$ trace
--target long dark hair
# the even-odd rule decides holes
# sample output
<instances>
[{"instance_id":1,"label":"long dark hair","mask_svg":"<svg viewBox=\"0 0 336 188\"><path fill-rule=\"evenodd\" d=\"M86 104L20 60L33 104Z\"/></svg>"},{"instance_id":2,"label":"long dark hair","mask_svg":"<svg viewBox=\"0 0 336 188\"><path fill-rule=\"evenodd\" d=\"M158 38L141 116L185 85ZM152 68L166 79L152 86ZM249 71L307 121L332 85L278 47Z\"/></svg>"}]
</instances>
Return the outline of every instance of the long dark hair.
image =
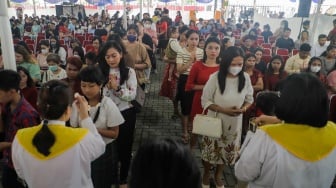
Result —
<instances>
[{"instance_id":1,"label":"long dark hair","mask_svg":"<svg viewBox=\"0 0 336 188\"><path fill-rule=\"evenodd\" d=\"M322 62L321 58L317 57L313 57L309 60L308 65L308 67L306 71L307 72L311 72L311 66L313 62L317 60L321 62L321 66L322 66ZM313 73L319 76L320 75L320 71L316 72L318 73Z\"/></svg>"},{"instance_id":2,"label":"long dark hair","mask_svg":"<svg viewBox=\"0 0 336 188\"><path fill-rule=\"evenodd\" d=\"M330 50L335 49L336 49L336 45L334 45L330 44L327 48L326 51L324 51L321 55L321 56L326 57L327 57L327 54Z\"/></svg>"},{"instance_id":3,"label":"long dark hair","mask_svg":"<svg viewBox=\"0 0 336 188\"><path fill-rule=\"evenodd\" d=\"M125 48L122 44L112 40L113 41L107 41L102 48L98 56L99 58L99 67L100 67L105 79L106 79L105 82L106 84L109 80L109 75L110 67L107 63L105 57L106 54L109 49L112 48L116 49L121 55L122 53L122 59L121 57L119 65L120 77L120 82L119 84L121 85L128 79L129 75L129 69L126 65L124 57L127 52Z\"/></svg>"},{"instance_id":4,"label":"long dark hair","mask_svg":"<svg viewBox=\"0 0 336 188\"><path fill-rule=\"evenodd\" d=\"M207 59L206 50L206 49L208 45L212 42L217 43L220 47L221 45L220 40L216 37L209 37L206 41L204 46L204 50L202 51L204 51L203 60L204 64ZM219 64L219 55L216 59L216 63Z\"/></svg>"},{"instance_id":5,"label":"long dark hair","mask_svg":"<svg viewBox=\"0 0 336 188\"><path fill-rule=\"evenodd\" d=\"M50 35L49 40L54 39L55 39L56 43L54 49L51 45L51 41L50 43L50 47L53 52L54 53L58 54L60 47L60 43L57 37L53 36L51 36Z\"/></svg>"},{"instance_id":6,"label":"long dark hair","mask_svg":"<svg viewBox=\"0 0 336 188\"><path fill-rule=\"evenodd\" d=\"M27 77L27 83L26 83L29 88L34 86L34 82L31 76L30 77L29 71L25 68L21 66L18 66L17 69L18 74L21 70Z\"/></svg>"},{"instance_id":7,"label":"long dark hair","mask_svg":"<svg viewBox=\"0 0 336 188\"><path fill-rule=\"evenodd\" d=\"M33 139L33 145L37 148L38 152L39 152L45 156L48 156L50 153L50 149L54 144L56 140L55 136L48 127L48 120L53 120L58 119L65 113L67 109L71 104L72 98L71 94L71 90L66 83L59 80L52 80L47 82L42 86L38 96L38 109L41 115L44 119L42 127L36 134Z\"/></svg>"},{"instance_id":8,"label":"long dark hair","mask_svg":"<svg viewBox=\"0 0 336 188\"><path fill-rule=\"evenodd\" d=\"M278 55L276 55L272 57L266 71L267 76L268 75L272 75L274 72L274 70L272 66L272 62L277 59L280 60L281 64L281 66L279 70L279 79L281 79L285 77L284 65L284 61L282 57Z\"/></svg>"},{"instance_id":9,"label":"long dark hair","mask_svg":"<svg viewBox=\"0 0 336 188\"><path fill-rule=\"evenodd\" d=\"M242 49L234 46L230 46L226 51L225 50L221 58L220 66L218 74L218 82L221 94L223 94L224 91L226 86L226 79L228 74L228 70L232 62L235 57L240 57L244 58L244 53ZM245 79L244 72L245 71L241 70L238 75L239 80L238 87L238 92L240 93L244 87L245 85Z\"/></svg>"}]
</instances>

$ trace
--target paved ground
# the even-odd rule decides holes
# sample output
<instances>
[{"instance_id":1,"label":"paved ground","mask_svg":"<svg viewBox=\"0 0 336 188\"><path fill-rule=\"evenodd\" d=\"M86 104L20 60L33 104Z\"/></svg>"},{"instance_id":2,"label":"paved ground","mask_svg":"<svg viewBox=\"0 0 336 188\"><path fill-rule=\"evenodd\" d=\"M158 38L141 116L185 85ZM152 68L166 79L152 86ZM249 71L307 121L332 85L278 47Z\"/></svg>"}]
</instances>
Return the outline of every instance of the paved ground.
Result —
<instances>
[{"instance_id":1,"label":"paved ground","mask_svg":"<svg viewBox=\"0 0 336 188\"><path fill-rule=\"evenodd\" d=\"M158 93L159 93L165 65L160 61L158 61L158 74L151 74L151 83L149 87L149 92L146 96L146 101L142 112L138 114L137 119L135 140L133 148L134 152L138 148L140 144L148 138L157 137L161 138L168 137L179 139L181 138L181 133L182 133L180 120L171 118L173 114L173 107L171 101L164 97L159 96ZM225 171L224 179L225 181L225 187L234 187L235 181L231 171L228 167ZM201 161L200 156L200 151L198 147L192 151L196 158L199 163L200 168L202 169Z\"/></svg>"}]
</instances>

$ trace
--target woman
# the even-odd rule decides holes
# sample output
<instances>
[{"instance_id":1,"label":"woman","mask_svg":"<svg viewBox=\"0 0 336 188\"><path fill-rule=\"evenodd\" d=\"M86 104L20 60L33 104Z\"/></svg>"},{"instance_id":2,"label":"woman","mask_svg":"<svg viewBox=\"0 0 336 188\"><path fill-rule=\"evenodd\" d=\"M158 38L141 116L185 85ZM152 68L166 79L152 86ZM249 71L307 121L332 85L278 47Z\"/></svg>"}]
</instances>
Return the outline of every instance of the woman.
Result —
<instances>
[{"instance_id":1,"label":"woman","mask_svg":"<svg viewBox=\"0 0 336 188\"><path fill-rule=\"evenodd\" d=\"M104 88L104 93L108 98L109 96L118 107L125 121L119 128L119 135L116 141L117 142L118 156L118 162L120 162L120 174L119 179L120 188L127 188L127 183L128 171L130 166L131 158L132 146L134 137L134 133L136 118L136 112L134 107L132 106L131 101L135 99L136 95L137 85L136 74L133 68L127 67L124 56L126 52L125 48L119 43L115 41L107 41L103 47L99 55L100 58L99 65L107 82L106 86Z\"/></svg>"},{"instance_id":2,"label":"woman","mask_svg":"<svg viewBox=\"0 0 336 188\"><path fill-rule=\"evenodd\" d=\"M177 25L181 22L179 21L182 21L182 16L180 11L177 11L176 16L174 21L175 25L175 26L179 26Z\"/></svg>"},{"instance_id":3,"label":"woman","mask_svg":"<svg viewBox=\"0 0 336 188\"><path fill-rule=\"evenodd\" d=\"M67 53L65 49L61 46L59 40L54 36L52 36L49 38L50 42L51 52L59 55L61 59L61 64L63 68L67 65L65 65L66 61Z\"/></svg>"},{"instance_id":4,"label":"woman","mask_svg":"<svg viewBox=\"0 0 336 188\"><path fill-rule=\"evenodd\" d=\"M36 39L38 35L39 32L40 34L41 30L42 30L40 25L39 25L37 20L33 20L33 24L31 28L31 32L30 35L32 39Z\"/></svg>"},{"instance_id":5,"label":"woman","mask_svg":"<svg viewBox=\"0 0 336 188\"><path fill-rule=\"evenodd\" d=\"M194 30L190 30L186 33L187 43L187 47L183 48L177 55L176 62L177 67L177 71L180 75L178 81L178 87L177 85L178 90L177 99L181 101L182 122L182 126L183 132L182 138L185 143L189 143L188 125L191 129L190 122L190 114L192 105L193 95L193 91L185 91L185 86L192 66L195 61L203 59L203 50L197 47L199 40L199 34Z\"/></svg>"},{"instance_id":6,"label":"woman","mask_svg":"<svg viewBox=\"0 0 336 188\"><path fill-rule=\"evenodd\" d=\"M197 31L199 30L197 26L196 25L195 21L191 20L190 19L189 25L189 29Z\"/></svg>"},{"instance_id":7,"label":"woman","mask_svg":"<svg viewBox=\"0 0 336 188\"><path fill-rule=\"evenodd\" d=\"M124 43L127 50L127 54L124 54L125 60L125 62L127 66L135 69L137 77L138 83L142 88L143 89L145 88L145 84L149 81L146 76L145 71L146 69L151 67L150 59L145 47L137 41L137 39L139 35L139 30L137 26L138 25L132 24L127 29L127 41Z\"/></svg>"},{"instance_id":8,"label":"woman","mask_svg":"<svg viewBox=\"0 0 336 188\"><path fill-rule=\"evenodd\" d=\"M82 62L85 62L85 56L84 58L85 55L82 47L76 46L77 47L73 48L73 56L75 56L81 59Z\"/></svg>"},{"instance_id":9,"label":"woman","mask_svg":"<svg viewBox=\"0 0 336 188\"><path fill-rule=\"evenodd\" d=\"M256 57L255 68L261 72L263 74L265 74L267 67L267 63L262 60L263 53L263 49L259 48L257 48L254 53L255 57Z\"/></svg>"},{"instance_id":10,"label":"woman","mask_svg":"<svg viewBox=\"0 0 336 188\"><path fill-rule=\"evenodd\" d=\"M322 53L320 59L321 57L322 63L321 72L325 75L327 75L334 67L336 63L336 45L329 45L326 50L326 51Z\"/></svg>"},{"instance_id":11,"label":"woman","mask_svg":"<svg viewBox=\"0 0 336 188\"><path fill-rule=\"evenodd\" d=\"M198 61L194 63L190 71L185 88L186 91L194 91L194 94L190 116L190 121L193 122L194 117L198 114L202 114L203 109L201 103L201 97L203 90L204 86L208 80L211 74L219 70L219 62L220 46L220 42L218 38L214 37L211 37L206 40L204 51L204 58L202 61ZM190 147L193 148L195 145L197 137L196 135L191 135Z\"/></svg>"},{"instance_id":12,"label":"woman","mask_svg":"<svg viewBox=\"0 0 336 188\"><path fill-rule=\"evenodd\" d=\"M130 178L130 188L175 188L200 188L201 184L201 173L196 161L189 149L182 144L170 138L165 138L163 139L155 139L148 141L139 148L133 161Z\"/></svg>"},{"instance_id":13,"label":"woman","mask_svg":"<svg viewBox=\"0 0 336 188\"><path fill-rule=\"evenodd\" d=\"M309 40L309 32L306 30L305 30L301 32L300 37L299 39L295 41L295 47L296 49L300 49L300 46L304 43L308 43L308 45L310 41Z\"/></svg>"},{"instance_id":14,"label":"woman","mask_svg":"<svg viewBox=\"0 0 336 188\"><path fill-rule=\"evenodd\" d=\"M115 103L108 97L104 96L102 90L105 79L101 71L98 67L94 66L90 66L80 70L79 77L81 81L81 88L82 92L87 100L90 107L89 114L95 125L99 134L101 135L106 145L105 148L105 153L97 159L91 163L91 175L94 187L97 188L111 188L112 183L116 180L116 174L113 174L113 170L117 165L117 157L115 140L118 136L119 132L119 125L125 122L120 112ZM82 125L79 119L79 115L77 107L73 104L72 113L70 119L70 123L72 127L81 127Z\"/></svg>"},{"instance_id":15,"label":"woman","mask_svg":"<svg viewBox=\"0 0 336 188\"><path fill-rule=\"evenodd\" d=\"M277 91L277 86L280 80L284 79L287 75L287 74L284 70L284 64L283 59L281 56L275 55L277 56L273 56L267 68L264 78L264 85L265 85L264 89L267 90L273 91Z\"/></svg>"},{"instance_id":16,"label":"woman","mask_svg":"<svg viewBox=\"0 0 336 188\"><path fill-rule=\"evenodd\" d=\"M201 155L203 162L204 169L203 180L203 187L209 187L210 171L211 165L215 165L215 183L217 187L224 187L222 180L224 167L225 165L233 165L235 161L238 157L238 153L240 145L242 125L242 113L244 113L253 102L253 88L248 74L243 71L244 55L243 51L237 47L229 47L225 53L221 62L219 70L217 73L211 75L208 81L203 88L203 93L201 99L202 106L204 109L208 109L208 115L214 117L216 116L222 120L223 133L222 137L218 139L205 136L202 139L201 148Z\"/></svg>"},{"instance_id":17,"label":"woman","mask_svg":"<svg viewBox=\"0 0 336 188\"><path fill-rule=\"evenodd\" d=\"M103 43L101 38L97 36L95 36L92 40L92 45L94 48L94 52L97 54L99 54L100 48L102 47L102 43Z\"/></svg>"},{"instance_id":18,"label":"woman","mask_svg":"<svg viewBox=\"0 0 336 188\"><path fill-rule=\"evenodd\" d=\"M35 84L33 80L29 74L28 70L20 66L17 67L17 72L18 72L21 78L20 85L20 91L26 100L37 110L37 100L38 92L35 86Z\"/></svg>"},{"instance_id":19,"label":"woman","mask_svg":"<svg viewBox=\"0 0 336 188\"><path fill-rule=\"evenodd\" d=\"M47 71L48 69L48 65L46 60L48 55L51 54L50 49L50 44L48 40L41 40L39 45L40 47L40 52L37 56L37 61L39 65L41 70L43 71Z\"/></svg>"},{"instance_id":20,"label":"woman","mask_svg":"<svg viewBox=\"0 0 336 188\"><path fill-rule=\"evenodd\" d=\"M66 73L67 77L63 79L62 80L68 83L70 88L72 89L73 93L78 93L82 94L82 92L80 86L80 80L78 76L79 72L81 69L83 65L83 64L79 58L77 57L69 57L68 59L67 57Z\"/></svg>"},{"instance_id":21,"label":"woman","mask_svg":"<svg viewBox=\"0 0 336 188\"><path fill-rule=\"evenodd\" d=\"M36 83L41 80L41 76L40 69L39 65L33 60L31 55L29 53L24 47L20 45L16 45L14 48L15 52L15 57L17 66L21 66L27 69L34 82L35 83Z\"/></svg>"},{"instance_id":22,"label":"woman","mask_svg":"<svg viewBox=\"0 0 336 188\"><path fill-rule=\"evenodd\" d=\"M309 62L308 65L307 72L312 73L312 74L317 76L323 84L326 84L326 76L323 74L322 74L320 70L321 70L322 62L320 58L318 57L312 57Z\"/></svg>"},{"instance_id":23,"label":"woman","mask_svg":"<svg viewBox=\"0 0 336 188\"><path fill-rule=\"evenodd\" d=\"M59 80L63 79L67 77L66 71L62 68L60 66L61 61L60 57L56 54L49 54L46 60L49 67L47 71L43 72L41 80L42 80L42 83L44 83L50 80L54 80L55 79Z\"/></svg>"},{"instance_id":24,"label":"woman","mask_svg":"<svg viewBox=\"0 0 336 188\"><path fill-rule=\"evenodd\" d=\"M334 139L336 134L336 127L334 123L327 122L328 114L328 99L326 90L323 84L313 75L305 73L290 75L283 83L280 89L280 97L276 105L275 112L276 116L284 122L282 123L262 126L256 132L242 153L239 160L235 166L235 174L238 179L249 183L249 187L272 187L276 188L281 187L330 187L335 176L336 170L336 140Z\"/></svg>"},{"instance_id":25,"label":"woman","mask_svg":"<svg viewBox=\"0 0 336 188\"><path fill-rule=\"evenodd\" d=\"M57 80L53 80L44 84L39 93L38 106L41 115L44 119L42 124L34 127L22 129L18 131L12 144L12 157L14 166L18 176L26 182L29 187L61 187L65 188L80 187L94 188L90 177L90 163L104 152L105 144L98 132L88 113L88 105L83 96L77 95L75 98L75 103L79 111L80 120L83 128L75 129L65 127L65 122L70 118L72 96L71 89L64 83Z\"/></svg>"}]
</instances>

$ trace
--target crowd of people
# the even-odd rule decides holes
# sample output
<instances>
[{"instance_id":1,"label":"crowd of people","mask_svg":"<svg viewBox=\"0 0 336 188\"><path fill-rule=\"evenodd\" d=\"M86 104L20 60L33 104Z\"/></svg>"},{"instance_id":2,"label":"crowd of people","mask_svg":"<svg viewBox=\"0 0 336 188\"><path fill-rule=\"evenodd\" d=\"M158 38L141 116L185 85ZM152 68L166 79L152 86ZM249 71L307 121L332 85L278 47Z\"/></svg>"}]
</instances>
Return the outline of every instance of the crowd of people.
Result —
<instances>
[{"instance_id":1,"label":"crowd of people","mask_svg":"<svg viewBox=\"0 0 336 188\"><path fill-rule=\"evenodd\" d=\"M2 183L4 188L23 187L84 187L107 188L117 184L120 188L155 187L210 187L212 168L215 187L224 187L223 174L225 165L235 167L235 174L238 179L249 183L249 187L330 187L336 173L336 143L334 138L336 134L336 68L336 18L332 30L327 34L320 33L317 42L311 41L310 20L305 21L299 37L294 41L287 21L283 20L279 28L273 32L267 23L261 31L259 23L248 20L235 24L230 18L223 26L215 20L193 20L184 25L180 11L174 20L170 18L168 9L155 10L153 17L144 12L142 19L136 18L127 20L127 28L123 28L123 19L117 14L110 16L104 12L86 17L28 16L10 19L12 30L17 71L1 70L0 75L1 129L5 136L0 144L6 164L3 170ZM139 149L132 166L132 147L134 138L137 109L134 102L140 89L147 94L151 74L157 74L156 64L159 59L166 64L159 95L171 100L174 113L172 117L181 119L182 132L181 143L170 139L158 140L147 143ZM192 134L194 116L203 113L221 119L223 132L220 139ZM203 168L203 177L191 154L198 141L200 146ZM252 119L260 127L251 139L247 137ZM3 70L2 54L0 49L0 65ZM264 92L277 95L265 97ZM52 168L57 176L49 175ZM247 146L241 147L244 141Z\"/></svg>"}]
</instances>

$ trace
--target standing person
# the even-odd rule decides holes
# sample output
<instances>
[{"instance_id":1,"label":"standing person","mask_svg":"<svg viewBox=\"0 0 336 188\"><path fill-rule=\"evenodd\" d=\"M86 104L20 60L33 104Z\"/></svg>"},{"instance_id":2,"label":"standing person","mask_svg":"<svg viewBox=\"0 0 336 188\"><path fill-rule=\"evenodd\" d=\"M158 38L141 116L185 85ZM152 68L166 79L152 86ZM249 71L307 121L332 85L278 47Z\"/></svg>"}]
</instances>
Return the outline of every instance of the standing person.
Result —
<instances>
[{"instance_id":1,"label":"standing person","mask_svg":"<svg viewBox=\"0 0 336 188\"><path fill-rule=\"evenodd\" d=\"M19 93L21 77L17 72L10 70L4 70L0 72L0 103L3 104L0 123L1 131L5 133L5 138L4 142L1 142L1 149L3 149L3 154L5 161L3 169L2 180L2 186L5 188L23 188L23 185L17 180L18 176L14 168L12 158L12 151L15 151L15 149L12 150L11 146L15 136L18 130L24 128L36 125L40 123L40 117L38 113L23 96Z\"/></svg>"},{"instance_id":2,"label":"standing person","mask_svg":"<svg viewBox=\"0 0 336 188\"><path fill-rule=\"evenodd\" d=\"M103 47L99 56L100 58L99 65L107 82L106 86L104 88L104 92L105 96L110 97L113 101L118 107L125 121L119 128L119 134L117 140L116 139L118 154L118 162L120 162L120 173L119 180L120 188L127 188L127 181L128 173L131 161L132 144L133 144L136 119L136 109L132 106L131 101L135 99L136 95L137 85L136 73L135 73L134 69L126 66L125 58L126 51L124 47L119 43L115 41L108 41Z\"/></svg>"},{"instance_id":3,"label":"standing person","mask_svg":"<svg viewBox=\"0 0 336 188\"><path fill-rule=\"evenodd\" d=\"M43 72L42 77L42 83L44 83L50 80L56 79L59 80L63 79L67 77L66 71L62 68L60 67L61 61L60 57L56 54L49 54L46 59L48 66L49 66L47 71Z\"/></svg>"},{"instance_id":4,"label":"standing person","mask_svg":"<svg viewBox=\"0 0 336 188\"><path fill-rule=\"evenodd\" d=\"M174 22L175 26L179 26L178 25L182 20L182 18L181 11L177 11L176 16Z\"/></svg>"},{"instance_id":5,"label":"standing person","mask_svg":"<svg viewBox=\"0 0 336 188\"><path fill-rule=\"evenodd\" d=\"M75 97L75 103L79 111L80 122L83 128L74 129L65 126L65 122L69 119L71 112L72 91L67 84L58 80L52 80L43 85L39 94L39 102L38 107L43 119L43 123L37 126L20 130L17 134L13 143L13 160L15 169L20 177L26 182L29 187L52 187L56 188L60 187L64 188L81 187L93 188L92 182L90 176L90 163L104 152L105 145L95 126L88 114L88 105L84 97L79 95Z\"/></svg>"},{"instance_id":6,"label":"standing person","mask_svg":"<svg viewBox=\"0 0 336 188\"><path fill-rule=\"evenodd\" d=\"M305 43L310 44L309 37L310 36L307 30L304 30L300 33L299 38L299 39L295 41L295 48L298 49L299 49L301 45Z\"/></svg>"},{"instance_id":7,"label":"standing person","mask_svg":"<svg viewBox=\"0 0 336 188\"><path fill-rule=\"evenodd\" d=\"M117 179L113 169L117 167L117 147L114 141L118 137L120 124L124 123L124 119L116 105L109 97L104 96L102 90L105 79L99 67L94 66L90 66L82 69L79 74L79 77L81 81L81 89L90 106L89 115L96 127L98 132L102 137L106 145L105 148L105 153L91 163L91 175L94 187L97 188L111 188L112 183ZM70 121L71 126L76 127L80 127L83 125L80 121L79 115L77 107L73 105Z\"/></svg>"},{"instance_id":8,"label":"standing person","mask_svg":"<svg viewBox=\"0 0 336 188\"><path fill-rule=\"evenodd\" d=\"M328 40L332 40L332 37L333 39L336 35L336 19L334 19L333 22L333 29L331 30L330 31L328 35Z\"/></svg>"},{"instance_id":9,"label":"standing person","mask_svg":"<svg viewBox=\"0 0 336 188\"><path fill-rule=\"evenodd\" d=\"M29 74L28 70L20 66L17 67L17 72L18 72L21 78L20 83L20 91L25 99L30 103L32 107L37 110L37 99L38 93L37 89L33 80Z\"/></svg>"},{"instance_id":10,"label":"standing person","mask_svg":"<svg viewBox=\"0 0 336 188\"><path fill-rule=\"evenodd\" d=\"M183 132L182 138L185 143L189 142L188 126L190 126L190 114L192 105L193 95L193 91L185 91L185 86L192 66L195 61L203 59L203 50L197 47L199 40L199 34L194 30L190 30L186 33L187 43L187 47L183 48L177 55L176 61L177 67L177 71L180 75L178 81L178 90L177 99L181 101L182 120L182 124Z\"/></svg>"},{"instance_id":11,"label":"standing person","mask_svg":"<svg viewBox=\"0 0 336 188\"><path fill-rule=\"evenodd\" d=\"M308 65L307 72L308 72L318 77L323 84L324 84L328 83L326 81L326 77L325 75L321 73L322 60L318 57L312 57L309 62Z\"/></svg>"},{"instance_id":12,"label":"standing person","mask_svg":"<svg viewBox=\"0 0 336 188\"><path fill-rule=\"evenodd\" d=\"M327 42L327 36L324 34L320 34L318 37L318 42L313 45L312 46L311 52L310 52L312 57L316 56L317 57L321 56L321 55L325 50L326 52L327 47L329 46L330 42Z\"/></svg>"},{"instance_id":13,"label":"standing person","mask_svg":"<svg viewBox=\"0 0 336 188\"><path fill-rule=\"evenodd\" d=\"M267 24L263 26L263 32L261 32L261 37L262 35L264 39L264 43L269 43L269 37L273 36L273 33L272 32L269 24Z\"/></svg>"},{"instance_id":14,"label":"standing person","mask_svg":"<svg viewBox=\"0 0 336 188\"><path fill-rule=\"evenodd\" d=\"M67 57L66 70L65 68L67 77L63 79L61 79L70 85L68 86L72 89L73 93L78 93L82 94L82 92L80 86L80 80L78 76L79 72L81 69L83 65L83 64L79 58L77 57L69 57L68 59Z\"/></svg>"},{"instance_id":15,"label":"standing person","mask_svg":"<svg viewBox=\"0 0 336 188\"><path fill-rule=\"evenodd\" d=\"M329 45L326 50L326 51L322 53L320 59L321 57L322 63L321 72L325 75L326 75L333 69L336 64L336 45Z\"/></svg>"},{"instance_id":16,"label":"standing person","mask_svg":"<svg viewBox=\"0 0 336 188\"><path fill-rule=\"evenodd\" d=\"M241 154L240 158L235 165L235 174L237 178L248 183L248 187L254 188L259 187L272 187L276 188L289 187L303 187L307 188L326 187L330 187L336 174L336 126L333 122L328 122L328 96L324 85L313 75L305 73L290 75L282 84L280 91L280 97L276 104L275 112L276 116L283 121L277 124L261 126L257 131Z\"/></svg>"},{"instance_id":17,"label":"standing person","mask_svg":"<svg viewBox=\"0 0 336 188\"><path fill-rule=\"evenodd\" d=\"M174 118L180 116L178 109L178 102L175 97L176 97L176 85L178 77L176 67L176 61L177 53L182 49L180 45L179 46L179 41L177 40L179 36L179 32L177 28L176 27L173 27L169 28L169 34L170 38L166 49L165 52L164 62L167 63L159 94L161 96L163 96L169 98L173 103L174 111L174 115L171 117Z\"/></svg>"},{"instance_id":18,"label":"standing person","mask_svg":"<svg viewBox=\"0 0 336 188\"><path fill-rule=\"evenodd\" d=\"M204 86L208 80L211 74L219 70L219 62L220 46L220 42L218 38L214 37L209 37L206 41L204 49L204 58L202 61L198 61L194 63L190 71L185 88L186 91L194 91L194 94L190 116L190 121L193 122L194 117L198 114L202 114L203 110L201 103L201 98ZM190 146L192 148L195 146L197 137L196 135L191 135L191 139Z\"/></svg>"},{"instance_id":19,"label":"standing person","mask_svg":"<svg viewBox=\"0 0 336 188\"><path fill-rule=\"evenodd\" d=\"M295 47L295 44L292 38L290 38L291 33L291 29L289 28L285 28L284 30L284 34L280 36L281 37L277 39L275 45L276 48L283 48L287 49L290 54Z\"/></svg>"},{"instance_id":20,"label":"standing person","mask_svg":"<svg viewBox=\"0 0 336 188\"><path fill-rule=\"evenodd\" d=\"M253 90L250 79L248 74L243 71L244 55L243 51L237 47L229 47L225 53L221 62L219 70L217 73L211 75L204 87L201 99L202 105L204 109L208 109L208 115L213 117L217 115L222 120L223 134L221 138L213 138L205 136L202 139L201 148L201 155L203 162L204 169L203 180L203 187L209 187L209 182L211 165L215 165L215 182L217 187L224 187L222 180L224 165L233 165L235 161L238 157L238 153L240 145L242 126L242 113L244 113L253 102Z\"/></svg>"},{"instance_id":21,"label":"standing person","mask_svg":"<svg viewBox=\"0 0 336 188\"><path fill-rule=\"evenodd\" d=\"M264 78L264 85L265 85L264 89L266 90L273 91L278 91L277 86L280 80L284 79L287 75L287 74L284 70L284 62L282 57L278 55L274 56L273 56L267 68Z\"/></svg>"}]
</instances>

